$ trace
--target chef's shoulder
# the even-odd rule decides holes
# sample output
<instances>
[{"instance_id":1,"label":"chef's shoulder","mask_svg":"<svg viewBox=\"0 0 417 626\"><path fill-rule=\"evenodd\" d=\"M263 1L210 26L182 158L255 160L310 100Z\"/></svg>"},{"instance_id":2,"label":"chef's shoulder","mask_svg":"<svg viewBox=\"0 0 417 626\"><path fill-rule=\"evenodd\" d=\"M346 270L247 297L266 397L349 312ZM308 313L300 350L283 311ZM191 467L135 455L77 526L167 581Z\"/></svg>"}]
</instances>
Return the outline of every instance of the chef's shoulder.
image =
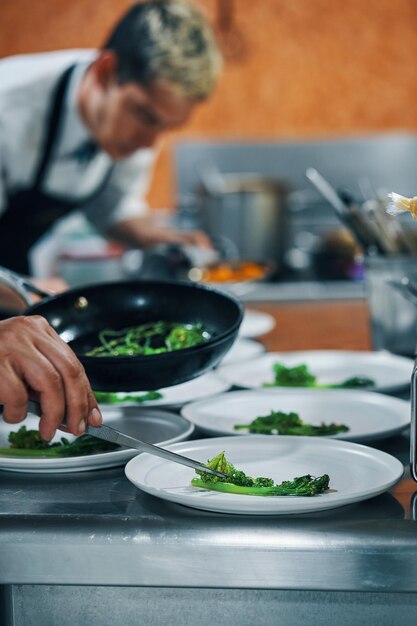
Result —
<instances>
[{"instance_id":1,"label":"chef's shoulder","mask_svg":"<svg viewBox=\"0 0 417 626\"><path fill-rule=\"evenodd\" d=\"M45 106L60 75L68 67L74 63L81 62L86 59L94 57L94 51L88 50L60 50L62 51L31 54L17 55L4 58L0 60L0 113L15 111L16 115L23 109L32 111L38 107Z\"/></svg>"},{"instance_id":2,"label":"chef's shoulder","mask_svg":"<svg viewBox=\"0 0 417 626\"><path fill-rule=\"evenodd\" d=\"M20 152L28 151L27 157L21 166L23 171L26 165L30 171L31 163L30 153L37 152L43 136L43 127L48 115L52 93L59 77L65 69L75 63L84 62L90 58L94 58L95 50L62 50L57 52L17 55L0 59L0 151L6 156L9 167L13 169L14 163L20 162ZM21 171L21 176L25 179L25 172Z\"/></svg>"}]
</instances>

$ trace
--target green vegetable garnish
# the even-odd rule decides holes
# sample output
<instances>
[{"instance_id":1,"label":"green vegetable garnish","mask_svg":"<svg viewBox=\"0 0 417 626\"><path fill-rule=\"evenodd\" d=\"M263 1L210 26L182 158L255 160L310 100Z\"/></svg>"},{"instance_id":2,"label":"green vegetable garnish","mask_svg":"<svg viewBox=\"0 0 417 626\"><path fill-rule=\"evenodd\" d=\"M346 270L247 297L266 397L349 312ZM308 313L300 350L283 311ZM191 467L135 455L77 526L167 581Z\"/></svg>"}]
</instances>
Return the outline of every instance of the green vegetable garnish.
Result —
<instances>
[{"instance_id":1,"label":"green vegetable garnish","mask_svg":"<svg viewBox=\"0 0 417 626\"><path fill-rule=\"evenodd\" d=\"M157 321L118 330L107 329L100 332L97 338L101 344L86 352L86 356L136 356L153 355L193 347L209 340L211 336L202 323L190 324L181 324L174 322Z\"/></svg>"},{"instance_id":2,"label":"green vegetable garnish","mask_svg":"<svg viewBox=\"0 0 417 626\"><path fill-rule=\"evenodd\" d=\"M362 376L357 376L349 378L339 383L323 385L317 383L317 377L309 371L307 365L303 364L292 367L287 367L280 363L273 364L274 379L274 383L263 383L262 387L272 387L279 386L294 387L325 388L331 389L344 388L367 388L375 386L375 380Z\"/></svg>"},{"instance_id":3,"label":"green vegetable garnish","mask_svg":"<svg viewBox=\"0 0 417 626\"><path fill-rule=\"evenodd\" d=\"M115 404L127 402L132 402L140 404L149 401L158 400L163 398L163 394L157 391L151 391L144 393L139 394L133 393L132 394L116 392L104 392L94 391L94 395L96 399L99 403L108 404Z\"/></svg>"},{"instance_id":4,"label":"green vegetable garnish","mask_svg":"<svg viewBox=\"0 0 417 626\"><path fill-rule=\"evenodd\" d=\"M346 432L350 429L345 425L332 423L328 424L322 423L318 426L313 425L303 422L297 413L292 412L288 413L277 411L271 411L270 415L256 417L253 421L247 424L239 424L234 426L234 430L240 430L247 429L250 433L263 434L270 434L304 436L327 436L336 434L342 432Z\"/></svg>"},{"instance_id":5,"label":"green vegetable garnish","mask_svg":"<svg viewBox=\"0 0 417 626\"><path fill-rule=\"evenodd\" d=\"M27 457L43 457L41 458L79 456L111 451L120 448L115 444L97 439L88 435L83 435L71 442L63 436L59 442L50 443L42 440L37 430L27 430L25 426L21 426L17 432L10 432L8 439L11 445L9 448L0 448L0 456Z\"/></svg>"},{"instance_id":6,"label":"green vegetable garnish","mask_svg":"<svg viewBox=\"0 0 417 626\"><path fill-rule=\"evenodd\" d=\"M254 478L248 476L242 471L237 469L227 460L224 451L206 463L207 467L214 469L227 474L227 478L223 479L200 471L195 472L201 477L192 479L191 484L196 487L228 493L258 496L313 496L325 492L329 486L329 476L325 474L319 477L315 478L309 475L294 478L292 481L285 481L275 485L273 479L264 477Z\"/></svg>"}]
</instances>

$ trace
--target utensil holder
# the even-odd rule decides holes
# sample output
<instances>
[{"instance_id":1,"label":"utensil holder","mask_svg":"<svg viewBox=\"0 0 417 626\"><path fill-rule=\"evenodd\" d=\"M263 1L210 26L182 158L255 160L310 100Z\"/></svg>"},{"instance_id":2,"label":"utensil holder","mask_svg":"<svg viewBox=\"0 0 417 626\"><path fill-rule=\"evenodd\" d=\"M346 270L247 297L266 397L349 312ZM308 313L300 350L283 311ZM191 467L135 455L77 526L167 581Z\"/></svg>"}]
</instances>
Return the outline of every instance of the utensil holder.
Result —
<instances>
[{"instance_id":1,"label":"utensil holder","mask_svg":"<svg viewBox=\"0 0 417 626\"><path fill-rule=\"evenodd\" d=\"M393 353L405 356L414 357L417 340L417 303L406 297L405 290L401 291L398 287L405 278L417 286L417 258L404 256L386 257L376 256L366 258L365 269L365 278L367 290L370 318L372 345L374 350L387 350Z\"/></svg>"}]
</instances>

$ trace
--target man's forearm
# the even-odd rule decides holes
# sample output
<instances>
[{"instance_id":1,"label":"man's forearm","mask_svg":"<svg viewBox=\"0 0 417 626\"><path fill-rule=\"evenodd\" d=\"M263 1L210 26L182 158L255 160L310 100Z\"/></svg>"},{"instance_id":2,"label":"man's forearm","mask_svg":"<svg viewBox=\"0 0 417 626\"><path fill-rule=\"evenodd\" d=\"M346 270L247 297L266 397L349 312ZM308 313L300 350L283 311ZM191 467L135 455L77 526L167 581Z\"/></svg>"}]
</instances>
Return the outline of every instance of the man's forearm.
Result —
<instances>
[{"instance_id":1,"label":"man's forearm","mask_svg":"<svg viewBox=\"0 0 417 626\"><path fill-rule=\"evenodd\" d=\"M177 230L172 228L155 225L151 216L147 216L126 220L113 225L109 231L109 236L131 247L139 247L144 248L160 244L193 245L208 249L213 248L207 235L203 232L198 230L194 231L185 231Z\"/></svg>"}]
</instances>

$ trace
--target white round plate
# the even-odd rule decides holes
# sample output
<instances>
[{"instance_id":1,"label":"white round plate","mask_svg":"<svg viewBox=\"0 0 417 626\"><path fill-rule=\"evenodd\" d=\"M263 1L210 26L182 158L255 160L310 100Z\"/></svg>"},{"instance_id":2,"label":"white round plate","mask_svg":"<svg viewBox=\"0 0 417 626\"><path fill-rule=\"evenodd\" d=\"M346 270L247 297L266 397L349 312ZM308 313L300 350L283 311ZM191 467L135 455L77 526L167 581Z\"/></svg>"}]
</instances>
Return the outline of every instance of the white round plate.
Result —
<instances>
[{"instance_id":1,"label":"white round plate","mask_svg":"<svg viewBox=\"0 0 417 626\"><path fill-rule=\"evenodd\" d=\"M117 429L124 433L149 443L161 445L182 441L192 434L194 427L184 418L174 413L163 411L129 407L130 408L114 410L104 417L104 423ZM54 458L29 458L0 456L0 469L18 472L42 473L57 472L62 473L86 471L113 467L123 465L130 459L138 454L137 450L124 448L113 451L81 456ZM9 424L0 419L0 448L9 447L8 436L11 431L16 431L24 424L28 430L38 429L39 418L33 415L29 415L22 424ZM52 441L57 442L63 437L71 441L76 438L72 435L58 431Z\"/></svg>"},{"instance_id":2,"label":"white round plate","mask_svg":"<svg viewBox=\"0 0 417 626\"><path fill-rule=\"evenodd\" d=\"M236 424L247 424L257 417L268 415L273 411L296 412L305 423L319 426L322 422L344 424L350 429L346 432L332 435L333 438L359 442L370 441L389 437L402 431L410 424L410 406L408 401L365 391L351 391L277 388L266 393L262 391L234 391L218 395L208 399L190 403L181 410L182 415L204 433L216 436L239 435L250 435L248 430L234 430Z\"/></svg>"},{"instance_id":3,"label":"white round plate","mask_svg":"<svg viewBox=\"0 0 417 626\"><path fill-rule=\"evenodd\" d=\"M116 407L135 406L136 408L145 407L165 408L180 407L187 402L217 394L226 391L231 385L212 371L194 379L178 385L157 390L162 394L162 398L158 400L147 401L139 404L129 401L117 403L117 405L100 403L100 408L105 415L108 410L112 410ZM121 397L124 392L120 392Z\"/></svg>"},{"instance_id":4,"label":"white round plate","mask_svg":"<svg viewBox=\"0 0 417 626\"><path fill-rule=\"evenodd\" d=\"M275 320L272 315L255 310L245 308L243 320L239 330L239 334L241 337L250 338L260 336L269 332L275 327Z\"/></svg>"},{"instance_id":5,"label":"white round plate","mask_svg":"<svg viewBox=\"0 0 417 626\"><path fill-rule=\"evenodd\" d=\"M369 390L392 393L407 387L410 383L413 366L413 360L386 352L330 351L305 351L301 352L268 353L245 363L222 366L217 370L219 375L231 384L244 388L265 389L262 384L274 382L273 365L278 362L288 367L292 367L302 364L306 364L310 371L317 376L317 384L334 384L354 376L365 376L371 378L375 381L375 387Z\"/></svg>"},{"instance_id":6,"label":"white round plate","mask_svg":"<svg viewBox=\"0 0 417 626\"><path fill-rule=\"evenodd\" d=\"M265 352L264 346L258 342L250 339L238 338L233 345L222 361L220 365L227 365L233 363L240 363L256 357Z\"/></svg>"},{"instance_id":7,"label":"white round plate","mask_svg":"<svg viewBox=\"0 0 417 626\"><path fill-rule=\"evenodd\" d=\"M195 475L192 469L146 454L142 454L129 461L125 469L126 476L132 483L145 492L163 499L194 508L225 513L264 515L273 515L314 512L334 508L363 500L385 492L402 477L404 469L402 463L387 453L358 444L332 439L318 439L303 437L250 436L246 437L227 437L197 440L166 446L170 450L204 463L224 450L229 461L252 477L265 476L272 478L277 483L307 474L318 476L327 473L330 477L330 490L326 493L310 497L286 496L251 496L221 493L193 487L190 482Z\"/></svg>"}]
</instances>

